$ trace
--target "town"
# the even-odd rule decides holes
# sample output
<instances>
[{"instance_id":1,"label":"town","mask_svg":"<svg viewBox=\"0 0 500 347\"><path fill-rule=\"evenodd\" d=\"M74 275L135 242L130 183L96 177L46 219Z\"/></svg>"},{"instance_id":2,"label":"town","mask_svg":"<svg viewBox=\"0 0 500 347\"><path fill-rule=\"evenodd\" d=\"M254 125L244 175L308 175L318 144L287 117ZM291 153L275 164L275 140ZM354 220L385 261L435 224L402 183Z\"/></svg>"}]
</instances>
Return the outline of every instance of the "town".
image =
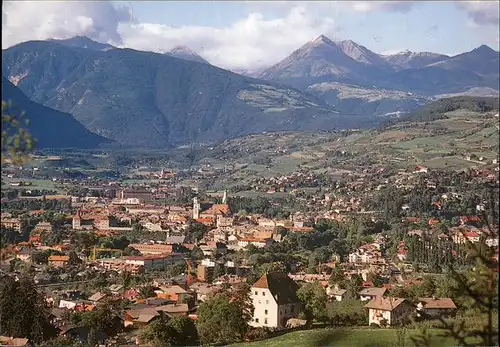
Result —
<instances>
[{"instance_id":1,"label":"town","mask_svg":"<svg viewBox=\"0 0 500 347\"><path fill-rule=\"evenodd\" d=\"M2 2L2 128L0 218L0 347L334 347L408 347L499 346L498 315L500 184L500 102L499 1L90 1L6 1Z\"/></svg>"},{"instance_id":2,"label":"town","mask_svg":"<svg viewBox=\"0 0 500 347\"><path fill-rule=\"evenodd\" d=\"M177 333L163 338L175 345L226 343L267 339L289 331L315 329L319 327L408 327L416 331L419 326L441 327L440 320L480 325L486 316L471 306L456 289L449 268L470 272L477 264L468 255L472 247L486 246L487 261L498 264L498 164L492 163L489 169L470 169L459 171L433 170L420 166L386 175L384 168L354 171L342 178L321 176L303 170L288 175L256 179L250 188L261 193L253 197L245 197L228 191L212 191L180 185L177 175L187 179L200 173L195 170L161 170L125 186L120 179L65 178L45 178L46 186L59 187L59 191L33 187L43 181L45 168L28 169L8 164L2 167L2 274L6 288L2 288L2 300L10 300L12 295L22 302L29 299L21 296L25 275L43 296L49 310L44 317L55 332L32 333L24 338L2 337L2 345L26 345L45 343L96 343L108 346L147 344L162 338L161 331L178 328ZM23 313L28 322L41 316Z\"/></svg>"}]
</instances>

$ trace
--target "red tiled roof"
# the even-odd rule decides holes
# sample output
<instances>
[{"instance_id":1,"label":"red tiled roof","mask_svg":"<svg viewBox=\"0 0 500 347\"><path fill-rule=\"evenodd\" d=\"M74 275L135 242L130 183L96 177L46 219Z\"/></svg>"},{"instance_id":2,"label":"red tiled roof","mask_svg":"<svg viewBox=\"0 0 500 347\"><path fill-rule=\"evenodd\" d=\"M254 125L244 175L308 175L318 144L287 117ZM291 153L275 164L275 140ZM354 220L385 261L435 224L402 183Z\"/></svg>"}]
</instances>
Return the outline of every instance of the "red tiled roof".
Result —
<instances>
[{"instance_id":1,"label":"red tiled roof","mask_svg":"<svg viewBox=\"0 0 500 347\"><path fill-rule=\"evenodd\" d=\"M451 298L418 298L418 301L422 303L424 307L424 308L435 309L455 309L457 308L455 304Z\"/></svg>"},{"instance_id":2,"label":"red tiled roof","mask_svg":"<svg viewBox=\"0 0 500 347\"><path fill-rule=\"evenodd\" d=\"M395 310L394 309L405 302L407 302L406 299L402 298L390 297L386 297L378 296L373 299L368 303L364 306L367 308L376 309L378 310L389 311Z\"/></svg>"}]
</instances>

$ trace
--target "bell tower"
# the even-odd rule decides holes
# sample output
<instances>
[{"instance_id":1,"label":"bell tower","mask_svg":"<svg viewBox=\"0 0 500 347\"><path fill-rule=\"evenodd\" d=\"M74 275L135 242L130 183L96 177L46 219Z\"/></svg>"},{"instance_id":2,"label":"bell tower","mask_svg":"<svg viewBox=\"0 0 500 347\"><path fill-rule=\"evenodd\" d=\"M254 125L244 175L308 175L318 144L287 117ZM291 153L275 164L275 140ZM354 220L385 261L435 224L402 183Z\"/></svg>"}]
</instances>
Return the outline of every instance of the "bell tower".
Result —
<instances>
[{"instance_id":1,"label":"bell tower","mask_svg":"<svg viewBox=\"0 0 500 347\"><path fill-rule=\"evenodd\" d=\"M193 197L193 213L192 218L195 220L199 218L200 206L200 205L196 196L194 199Z\"/></svg>"}]
</instances>

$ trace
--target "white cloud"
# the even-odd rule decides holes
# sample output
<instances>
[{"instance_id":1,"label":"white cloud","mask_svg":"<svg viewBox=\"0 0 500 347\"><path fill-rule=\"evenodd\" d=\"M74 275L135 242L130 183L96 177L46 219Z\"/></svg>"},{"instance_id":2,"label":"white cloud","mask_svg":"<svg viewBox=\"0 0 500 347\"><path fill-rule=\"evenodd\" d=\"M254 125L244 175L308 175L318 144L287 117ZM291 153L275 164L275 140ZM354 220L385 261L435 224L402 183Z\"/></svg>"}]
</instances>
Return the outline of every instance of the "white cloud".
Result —
<instances>
[{"instance_id":1,"label":"white cloud","mask_svg":"<svg viewBox=\"0 0 500 347\"><path fill-rule=\"evenodd\" d=\"M456 4L458 7L467 12L469 17L477 26L486 25L491 25L498 26L500 19L500 3L497 1L457 1Z\"/></svg>"},{"instance_id":2,"label":"white cloud","mask_svg":"<svg viewBox=\"0 0 500 347\"><path fill-rule=\"evenodd\" d=\"M128 8L115 6L110 2L84 2L42 1L4 1L2 12L2 46L7 47L17 43L29 40L42 40L50 38L66 38L78 35L83 35L96 40L118 44L122 43L121 37L117 30L119 23L131 21L131 13Z\"/></svg>"},{"instance_id":3,"label":"white cloud","mask_svg":"<svg viewBox=\"0 0 500 347\"><path fill-rule=\"evenodd\" d=\"M344 3L349 6L354 10L360 12L374 12L378 11L408 13L418 2L416 1L354 1Z\"/></svg>"},{"instance_id":4,"label":"white cloud","mask_svg":"<svg viewBox=\"0 0 500 347\"><path fill-rule=\"evenodd\" d=\"M293 7L284 18L274 19L267 19L260 13L251 13L245 18L236 22L225 28L199 27L193 26L177 28L159 24L141 23L129 25L125 24L120 25L120 31L124 40L124 45L142 50L167 51L177 45L186 45L199 53L213 64L227 68L243 68L270 65L285 57L304 43L323 33L332 33L336 27L333 19L329 18L318 19L313 16L309 16L303 7Z\"/></svg>"},{"instance_id":5,"label":"white cloud","mask_svg":"<svg viewBox=\"0 0 500 347\"><path fill-rule=\"evenodd\" d=\"M257 68L274 64L308 41L321 34L325 34L333 39L339 38L341 29L336 20L345 11L386 11L405 12L410 10L415 3L411 1L321 2L292 1L274 2L246 2L252 12L247 16L222 28L195 26L174 27L167 25L143 22L133 19L129 8L115 6L112 2L91 2L9 1L4 3L3 11L2 36L4 48L20 42L30 40L54 38L64 39L77 35L84 35L101 42L106 42L122 47L161 52L167 51L178 45L186 45L215 65L230 69ZM273 17L264 16L264 13Z\"/></svg>"}]
</instances>

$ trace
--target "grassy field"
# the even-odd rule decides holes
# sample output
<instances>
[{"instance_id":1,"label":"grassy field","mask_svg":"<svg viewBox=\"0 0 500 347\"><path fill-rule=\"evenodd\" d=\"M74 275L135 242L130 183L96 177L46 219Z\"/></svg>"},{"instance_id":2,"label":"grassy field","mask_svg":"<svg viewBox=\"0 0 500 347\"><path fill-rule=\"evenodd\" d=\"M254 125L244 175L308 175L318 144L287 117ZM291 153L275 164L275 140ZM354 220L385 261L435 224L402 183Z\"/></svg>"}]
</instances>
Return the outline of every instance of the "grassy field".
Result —
<instances>
[{"instance_id":1,"label":"grassy field","mask_svg":"<svg viewBox=\"0 0 500 347\"><path fill-rule=\"evenodd\" d=\"M303 347L337 346L348 347L380 347L403 346L398 343L397 329L319 329L303 331L296 331L266 340L247 343L236 344L231 346L266 347L286 347L290 346ZM430 330L431 337L431 345L441 347L456 346L456 342L452 339L440 336L443 332L439 330ZM420 334L419 330L408 330L405 331L405 346L415 346L411 338Z\"/></svg>"},{"instance_id":2,"label":"grassy field","mask_svg":"<svg viewBox=\"0 0 500 347\"><path fill-rule=\"evenodd\" d=\"M23 179L17 178L12 178L2 177L2 181L6 184L6 188L15 189L27 189L25 190L33 189L37 189L41 190L43 189L48 190L52 190L60 192L64 191L58 188L56 183L51 180L36 179L22 178ZM9 182L18 182L21 181L28 183L28 182L32 184L28 186L9 186Z\"/></svg>"}]
</instances>

